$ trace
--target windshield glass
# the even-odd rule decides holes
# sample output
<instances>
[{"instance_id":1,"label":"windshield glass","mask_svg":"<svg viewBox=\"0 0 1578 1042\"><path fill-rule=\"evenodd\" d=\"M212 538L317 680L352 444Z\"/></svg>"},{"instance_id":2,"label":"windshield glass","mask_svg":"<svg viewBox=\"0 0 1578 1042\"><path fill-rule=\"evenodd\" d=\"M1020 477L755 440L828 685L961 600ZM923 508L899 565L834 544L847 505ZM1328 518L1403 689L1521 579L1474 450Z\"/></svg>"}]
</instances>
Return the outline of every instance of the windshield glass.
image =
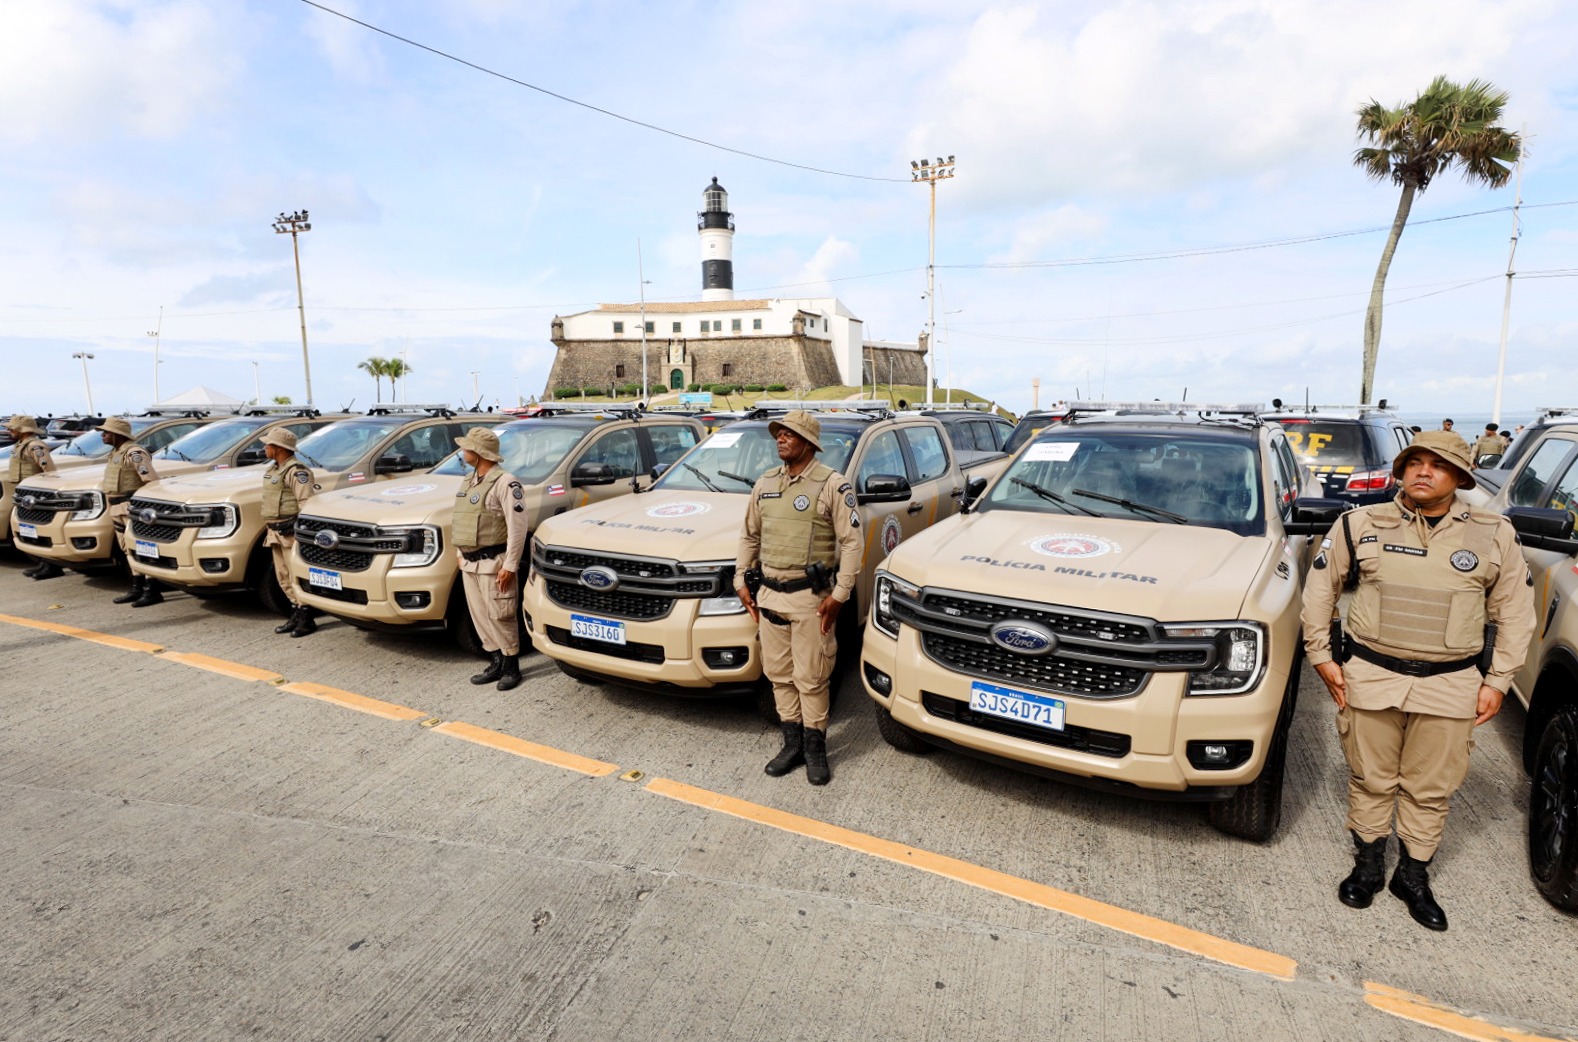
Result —
<instances>
[{"instance_id":1,"label":"windshield glass","mask_svg":"<svg viewBox=\"0 0 1578 1042\"><path fill-rule=\"evenodd\" d=\"M370 447L380 442L389 434L409 422L409 417L386 417L340 421L323 427L299 441L295 454L310 466L334 472L346 470L366 453Z\"/></svg>"},{"instance_id":2,"label":"windshield glass","mask_svg":"<svg viewBox=\"0 0 1578 1042\"><path fill-rule=\"evenodd\" d=\"M250 417L215 422L202 427L174 441L154 454L155 459L171 459L186 462L206 463L215 460L243 442L271 420L264 417Z\"/></svg>"},{"instance_id":3,"label":"windshield glass","mask_svg":"<svg viewBox=\"0 0 1578 1042\"><path fill-rule=\"evenodd\" d=\"M1047 427L1059 422L1061 417L1048 414L1031 414L1022 418L1015 427L1005 445L1003 451L1012 454Z\"/></svg>"},{"instance_id":4,"label":"windshield glass","mask_svg":"<svg viewBox=\"0 0 1578 1042\"><path fill-rule=\"evenodd\" d=\"M1363 424L1356 423L1337 423L1291 419L1275 420L1285 430L1290 445L1302 462L1314 466L1352 466L1364 468L1367 464Z\"/></svg>"},{"instance_id":5,"label":"windshield glass","mask_svg":"<svg viewBox=\"0 0 1578 1042\"><path fill-rule=\"evenodd\" d=\"M500 439L501 466L525 486L539 484L552 475L572 449L594 428L583 426L559 425L537 421L528 421L494 428ZM463 475L469 471L461 453L457 451L432 470L432 474Z\"/></svg>"},{"instance_id":6,"label":"windshield glass","mask_svg":"<svg viewBox=\"0 0 1578 1042\"><path fill-rule=\"evenodd\" d=\"M109 446L104 443L101 431L93 430L75 437L66 445L58 451L57 455L92 458L102 458L110 452ZM154 421L133 419L129 421L135 437L152 425Z\"/></svg>"},{"instance_id":7,"label":"windshield glass","mask_svg":"<svg viewBox=\"0 0 1578 1042\"><path fill-rule=\"evenodd\" d=\"M763 472L779 464L776 442L765 422L734 423L710 436L666 471L653 487L666 490L723 491L747 494ZM839 473L844 473L858 438L858 431L823 427L821 432L822 450L815 458Z\"/></svg>"},{"instance_id":8,"label":"windshield glass","mask_svg":"<svg viewBox=\"0 0 1578 1042\"><path fill-rule=\"evenodd\" d=\"M1252 442L1209 437L1188 432L1122 432L1064 426L1033 441L994 484L978 510L1004 509L1073 515L1119 517L1168 523L1186 523L1226 529L1241 534L1263 534L1264 522L1257 454Z\"/></svg>"}]
</instances>

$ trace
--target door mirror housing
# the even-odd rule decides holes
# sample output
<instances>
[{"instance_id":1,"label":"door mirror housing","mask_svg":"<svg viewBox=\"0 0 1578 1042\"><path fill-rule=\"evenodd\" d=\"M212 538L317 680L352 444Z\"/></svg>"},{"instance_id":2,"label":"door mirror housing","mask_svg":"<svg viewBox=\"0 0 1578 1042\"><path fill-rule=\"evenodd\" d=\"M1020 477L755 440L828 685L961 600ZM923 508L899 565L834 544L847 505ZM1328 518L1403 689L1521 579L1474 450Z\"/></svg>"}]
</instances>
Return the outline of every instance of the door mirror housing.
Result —
<instances>
[{"instance_id":1,"label":"door mirror housing","mask_svg":"<svg viewBox=\"0 0 1578 1042\"><path fill-rule=\"evenodd\" d=\"M1290 535L1310 536L1323 535L1332 528L1344 512L1352 507L1346 500L1311 497L1302 497L1295 500L1290 518L1283 525L1285 532Z\"/></svg>"},{"instance_id":2,"label":"door mirror housing","mask_svg":"<svg viewBox=\"0 0 1578 1042\"><path fill-rule=\"evenodd\" d=\"M862 503L881 502L901 502L909 500L912 494L911 487L906 477L900 475L882 474L874 474L867 477L857 499Z\"/></svg>"},{"instance_id":3,"label":"door mirror housing","mask_svg":"<svg viewBox=\"0 0 1578 1042\"><path fill-rule=\"evenodd\" d=\"M375 473L381 474L386 473L406 473L413 470L413 465L408 456L404 454L392 453L381 456L377 461L374 468Z\"/></svg>"},{"instance_id":4,"label":"door mirror housing","mask_svg":"<svg viewBox=\"0 0 1578 1042\"><path fill-rule=\"evenodd\" d=\"M592 462L584 462L576 465L572 470L570 480L572 487L603 485L612 484L616 479L612 469L608 464Z\"/></svg>"},{"instance_id":5,"label":"door mirror housing","mask_svg":"<svg viewBox=\"0 0 1578 1042\"><path fill-rule=\"evenodd\" d=\"M671 463L663 462L655 465L650 471L650 475L653 480L660 478L663 474L669 470L672 465Z\"/></svg>"},{"instance_id":6,"label":"door mirror housing","mask_svg":"<svg viewBox=\"0 0 1578 1042\"><path fill-rule=\"evenodd\" d=\"M1564 510L1524 507L1510 507L1505 511L1505 515L1518 533L1522 545L1526 547L1549 550L1570 555L1578 551L1578 541L1573 538L1574 518L1571 512Z\"/></svg>"},{"instance_id":7,"label":"door mirror housing","mask_svg":"<svg viewBox=\"0 0 1578 1042\"><path fill-rule=\"evenodd\" d=\"M969 478L966 482L960 508L962 512L969 512L984 492L988 484L986 477L977 476Z\"/></svg>"},{"instance_id":8,"label":"door mirror housing","mask_svg":"<svg viewBox=\"0 0 1578 1042\"><path fill-rule=\"evenodd\" d=\"M260 448L255 449L248 449L239 453L234 464L238 467L251 466L267 462L266 452Z\"/></svg>"}]
</instances>

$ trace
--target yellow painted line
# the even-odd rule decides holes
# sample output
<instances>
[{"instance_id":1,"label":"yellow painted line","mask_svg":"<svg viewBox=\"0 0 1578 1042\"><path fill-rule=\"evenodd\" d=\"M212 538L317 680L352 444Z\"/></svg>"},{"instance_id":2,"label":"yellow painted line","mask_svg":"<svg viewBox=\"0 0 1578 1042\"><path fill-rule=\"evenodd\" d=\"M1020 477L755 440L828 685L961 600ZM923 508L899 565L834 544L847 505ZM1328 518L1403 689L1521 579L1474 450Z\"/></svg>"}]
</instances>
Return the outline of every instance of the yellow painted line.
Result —
<instances>
[{"instance_id":1,"label":"yellow painted line","mask_svg":"<svg viewBox=\"0 0 1578 1042\"><path fill-rule=\"evenodd\" d=\"M51 632L104 645L121 650L151 653L162 651L163 646L83 629L76 627L8 615L0 614L0 622Z\"/></svg>"},{"instance_id":2,"label":"yellow painted line","mask_svg":"<svg viewBox=\"0 0 1578 1042\"><path fill-rule=\"evenodd\" d=\"M1531 1034L1517 1029L1504 1027L1448 1009L1420 996L1372 982L1365 982L1366 1003L1372 1007L1398 1017L1468 1039L1484 1042L1558 1042L1556 1038Z\"/></svg>"},{"instance_id":3,"label":"yellow painted line","mask_svg":"<svg viewBox=\"0 0 1578 1042\"><path fill-rule=\"evenodd\" d=\"M161 660L174 662L191 667L246 681L274 682L281 679L280 675L272 671L245 665L196 653L182 652L167 652L161 656Z\"/></svg>"},{"instance_id":4,"label":"yellow painted line","mask_svg":"<svg viewBox=\"0 0 1578 1042\"><path fill-rule=\"evenodd\" d=\"M428 716L426 712L316 683L301 681L281 685L280 690L332 703L350 709L391 720L404 721L418 720Z\"/></svg>"},{"instance_id":5,"label":"yellow painted line","mask_svg":"<svg viewBox=\"0 0 1578 1042\"><path fill-rule=\"evenodd\" d=\"M662 778L652 780L645 788L659 795L843 847L925 871L1134 936L1277 979L1293 980L1297 961L1268 951L1254 948L988 868Z\"/></svg>"},{"instance_id":6,"label":"yellow painted line","mask_svg":"<svg viewBox=\"0 0 1578 1042\"><path fill-rule=\"evenodd\" d=\"M607 776L619 770L618 765L581 756L473 725L455 721L449 721L434 727L432 731L477 744L507 752L543 763L595 777Z\"/></svg>"}]
</instances>

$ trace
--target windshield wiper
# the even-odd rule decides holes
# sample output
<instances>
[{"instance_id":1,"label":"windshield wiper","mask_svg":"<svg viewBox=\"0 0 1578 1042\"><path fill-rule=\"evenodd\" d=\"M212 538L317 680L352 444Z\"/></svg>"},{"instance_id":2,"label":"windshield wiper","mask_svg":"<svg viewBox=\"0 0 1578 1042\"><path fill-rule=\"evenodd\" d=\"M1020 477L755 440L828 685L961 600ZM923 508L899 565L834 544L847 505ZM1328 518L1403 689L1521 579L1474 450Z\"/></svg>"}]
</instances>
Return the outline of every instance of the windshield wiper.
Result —
<instances>
[{"instance_id":1,"label":"windshield wiper","mask_svg":"<svg viewBox=\"0 0 1578 1042\"><path fill-rule=\"evenodd\" d=\"M718 475L739 482L754 488L755 482L751 479L724 470L720 470Z\"/></svg>"},{"instance_id":2,"label":"windshield wiper","mask_svg":"<svg viewBox=\"0 0 1578 1042\"><path fill-rule=\"evenodd\" d=\"M323 464L308 454L297 449L295 454L307 463L311 467L318 468L322 468Z\"/></svg>"},{"instance_id":3,"label":"windshield wiper","mask_svg":"<svg viewBox=\"0 0 1578 1042\"><path fill-rule=\"evenodd\" d=\"M681 464L703 482L709 490L720 493L724 491L713 482L700 470L687 462Z\"/></svg>"},{"instance_id":4,"label":"windshield wiper","mask_svg":"<svg viewBox=\"0 0 1578 1042\"><path fill-rule=\"evenodd\" d=\"M1090 516L1102 516L1098 513L1083 506L1072 502L1061 495L1032 482L1026 481L1017 477L1010 478L1011 483L1018 485L1027 489L1047 500L1079 511Z\"/></svg>"},{"instance_id":5,"label":"windshield wiper","mask_svg":"<svg viewBox=\"0 0 1578 1042\"><path fill-rule=\"evenodd\" d=\"M1073 494L1091 498L1121 506L1134 512L1147 513L1167 520L1176 524L1189 524L1189 519L1182 515L1157 507L1082 489L1072 489Z\"/></svg>"},{"instance_id":6,"label":"windshield wiper","mask_svg":"<svg viewBox=\"0 0 1578 1042\"><path fill-rule=\"evenodd\" d=\"M182 452L171 447L167 447L165 451L178 457L183 461L192 462L192 460Z\"/></svg>"}]
</instances>

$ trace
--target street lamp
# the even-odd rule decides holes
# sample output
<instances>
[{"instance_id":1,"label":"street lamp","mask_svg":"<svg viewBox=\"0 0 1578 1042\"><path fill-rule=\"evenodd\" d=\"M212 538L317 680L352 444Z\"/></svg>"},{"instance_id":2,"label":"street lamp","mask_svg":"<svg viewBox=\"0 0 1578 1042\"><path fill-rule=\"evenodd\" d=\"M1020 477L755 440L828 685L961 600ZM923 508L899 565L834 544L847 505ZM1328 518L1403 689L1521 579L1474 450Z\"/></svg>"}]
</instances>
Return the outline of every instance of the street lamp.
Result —
<instances>
[{"instance_id":1,"label":"street lamp","mask_svg":"<svg viewBox=\"0 0 1578 1042\"><path fill-rule=\"evenodd\" d=\"M929 184L930 191L929 228L929 247L927 273L927 293L928 309L925 402L932 402L934 342L934 290L935 244L936 186L937 181L955 177L955 157L951 155L945 160L939 157L934 164L926 159L912 162L912 182Z\"/></svg>"},{"instance_id":2,"label":"street lamp","mask_svg":"<svg viewBox=\"0 0 1578 1042\"><path fill-rule=\"evenodd\" d=\"M953 377L951 363L952 354L951 347L951 330L947 321L949 316L962 313L964 308L944 312L944 339L947 345L947 389L945 397L945 404L951 405L951 393L953 385Z\"/></svg>"},{"instance_id":3,"label":"street lamp","mask_svg":"<svg viewBox=\"0 0 1578 1042\"><path fill-rule=\"evenodd\" d=\"M480 394L478 380L480 373L477 369L469 372L472 379L472 397L474 402L480 403Z\"/></svg>"},{"instance_id":4,"label":"street lamp","mask_svg":"<svg viewBox=\"0 0 1578 1042\"><path fill-rule=\"evenodd\" d=\"M93 359L96 355L86 352L76 352L71 356L75 359L81 360L84 378L85 388L88 405L88 416L95 415L87 364L87 361Z\"/></svg>"},{"instance_id":5,"label":"street lamp","mask_svg":"<svg viewBox=\"0 0 1578 1042\"><path fill-rule=\"evenodd\" d=\"M298 307L300 314L300 320L307 405L312 406L314 402L310 374L310 364L308 349L299 255L298 233L310 231L312 227L309 221L308 211L302 210L292 214L280 213L273 226L277 234L290 234L292 238L298 291Z\"/></svg>"},{"instance_id":6,"label":"street lamp","mask_svg":"<svg viewBox=\"0 0 1578 1042\"><path fill-rule=\"evenodd\" d=\"M648 376L647 343L647 325L645 317L644 289L648 282L644 277L644 268L640 241L638 237L638 279L640 283L640 313L641 335L642 373L641 391L637 401L646 404L650 386Z\"/></svg>"},{"instance_id":7,"label":"street lamp","mask_svg":"<svg viewBox=\"0 0 1578 1042\"><path fill-rule=\"evenodd\" d=\"M154 364L154 382L155 392L154 399L156 403L162 401L159 386L159 366L161 362L159 357L160 335L162 328L162 306L160 306L158 322L154 331L148 331L147 335L153 337L155 341Z\"/></svg>"},{"instance_id":8,"label":"street lamp","mask_svg":"<svg viewBox=\"0 0 1578 1042\"><path fill-rule=\"evenodd\" d=\"M261 396L259 370L259 363L255 360L251 362L254 370L255 395L253 404L256 406L261 406Z\"/></svg>"}]
</instances>

